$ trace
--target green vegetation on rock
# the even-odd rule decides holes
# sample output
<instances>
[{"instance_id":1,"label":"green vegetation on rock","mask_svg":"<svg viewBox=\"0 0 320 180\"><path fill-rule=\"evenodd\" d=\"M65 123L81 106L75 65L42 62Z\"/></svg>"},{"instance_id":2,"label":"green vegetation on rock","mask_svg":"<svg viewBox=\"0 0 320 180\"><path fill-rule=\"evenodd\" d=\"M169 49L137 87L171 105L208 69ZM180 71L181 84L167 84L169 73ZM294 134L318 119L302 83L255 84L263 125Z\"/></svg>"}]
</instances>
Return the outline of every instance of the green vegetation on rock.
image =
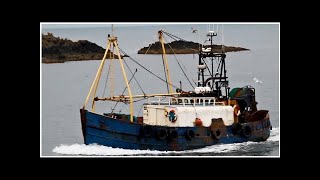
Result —
<instances>
[{"instance_id":1,"label":"green vegetation on rock","mask_svg":"<svg viewBox=\"0 0 320 180\"><path fill-rule=\"evenodd\" d=\"M101 47L94 43L90 42L86 40L80 40L76 42L74 42L70 40L65 38L55 37L52 33L48 33L47 35L42 34L42 62L45 63L62 63L66 61L70 61L93 60L100 60L102 59L105 52L105 49ZM107 58L111 57L110 56L110 51L108 51ZM118 58L117 54L114 58Z\"/></svg>"},{"instance_id":2,"label":"green vegetation on rock","mask_svg":"<svg viewBox=\"0 0 320 180\"><path fill-rule=\"evenodd\" d=\"M166 54L195 54L199 53L199 47L203 47L202 46L201 44L190 41L184 41L181 40L177 41L173 41L167 44L165 44L165 48ZM138 54L162 54L162 50L161 45L159 41L155 42L156 43L151 44L147 47L141 48L138 52ZM226 52L241 51L250 50L245 48L240 47L226 46L224 44L224 51ZM212 48L214 53L221 53L222 51L222 45L218 45L214 44ZM209 45L205 45L205 48L211 47Z\"/></svg>"}]
</instances>

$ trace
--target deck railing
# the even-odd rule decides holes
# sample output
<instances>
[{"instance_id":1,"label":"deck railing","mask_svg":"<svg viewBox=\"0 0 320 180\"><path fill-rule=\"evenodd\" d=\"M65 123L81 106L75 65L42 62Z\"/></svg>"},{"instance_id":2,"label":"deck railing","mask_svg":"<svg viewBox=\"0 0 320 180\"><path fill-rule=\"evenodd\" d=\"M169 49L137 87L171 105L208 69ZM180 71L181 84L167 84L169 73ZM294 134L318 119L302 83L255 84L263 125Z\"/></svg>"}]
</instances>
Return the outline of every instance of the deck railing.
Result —
<instances>
[{"instance_id":1,"label":"deck railing","mask_svg":"<svg viewBox=\"0 0 320 180\"><path fill-rule=\"evenodd\" d=\"M150 98L147 104L152 105L179 105L186 106L190 105L195 106L223 106L226 104L223 102L217 102L215 97L178 97L180 98L172 97L165 97L167 98L160 97L156 97L158 98L157 101L151 101ZM166 100L168 101L165 101Z\"/></svg>"}]
</instances>

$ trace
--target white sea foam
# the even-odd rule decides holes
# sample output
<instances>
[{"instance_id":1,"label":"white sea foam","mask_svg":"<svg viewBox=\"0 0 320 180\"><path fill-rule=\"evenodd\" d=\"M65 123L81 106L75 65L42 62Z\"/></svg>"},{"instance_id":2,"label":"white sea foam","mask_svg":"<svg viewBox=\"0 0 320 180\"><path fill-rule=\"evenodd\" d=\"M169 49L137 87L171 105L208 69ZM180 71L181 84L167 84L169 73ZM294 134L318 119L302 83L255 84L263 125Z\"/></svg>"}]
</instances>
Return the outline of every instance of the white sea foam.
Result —
<instances>
[{"instance_id":1,"label":"white sea foam","mask_svg":"<svg viewBox=\"0 0 320 180\"><path fill-rule=\"evenodd\" d=\"M216 153L218 154L232 152L243 151L247 149L251 145L257 144L261 144L273 142L279 142L280 138L280 132L279 128L274 128L271 132L270 136L266 142L249 142L229 144L224 144L214 145L199 149L194 150L178 151L167 151L145 150L134 150L118 148L115 148L94 144L87 145L83 144L78 144L66 145L62 144L54 148L53 152L60 154L67 155L76 155L99 156L107 156L140 155L170 155L195 155L198 153Z\"/></svg>"},{"instance_id":2,"label":"white sea foam","mask_svg":"<svg viewBox=\"0 0 320 180\"><path fill-rule=\"evenodd\" d=\"M114 156L121 155L131 155L148 154L152 153L153 154L158 154L163 152L159 151L139 150L134 150L118 148L114 148L95 144L86 145L84 144L79 144L65 145L61 144L63 145L58 146L53 149L53 152L70 155L110 155Z\"/></svg>"},{"instance_id":3,"label":"white sea foam","mask_svg":"<svg viewBox=\"0 0 320 180\"><path fill-rule=\"evenodd\" d=\"M268 141L279 142L280 140L280 129L278 126L277 128L273 128L271 131L270 137L266 140Z\"/></svg>"}]
</instances>

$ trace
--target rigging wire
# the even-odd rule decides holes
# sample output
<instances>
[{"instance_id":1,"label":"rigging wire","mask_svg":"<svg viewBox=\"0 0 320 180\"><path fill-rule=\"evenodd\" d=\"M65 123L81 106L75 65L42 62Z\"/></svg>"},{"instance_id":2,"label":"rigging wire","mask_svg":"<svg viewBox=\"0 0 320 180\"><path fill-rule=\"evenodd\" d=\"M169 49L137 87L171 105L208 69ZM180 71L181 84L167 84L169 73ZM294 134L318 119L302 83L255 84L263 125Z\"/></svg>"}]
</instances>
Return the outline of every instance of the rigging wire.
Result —
<instances>
[{"instance_id":1,"label":"rigging wire","mask_svg":"<svg viewBox=\"0 0 320 180\"><path fill-rule=\"evenodd\" d=\"M178 40L170 35L172 34L163 31L161 31L169 37L176 41ZM183 47L186 49L188 49L195 53L196 53L198 52L194 49L186 47L183 43ZM191 41L187 41L179 37L175 36L176 37L180 40L182 41L189 42ZM200 42L199 45L200 47Z\"/></svg>"},{"instance_id":2,"label":"rigging wire","mask_svg":"<svg viewBox=\"0 0 320 180\"><path fill-rule=\"evenodd\" d=\"M223 25L221 25L221 30L222 28L221 32L222 36L222 53L224 53L225 52L224 47L224 38Z\"/></svg>"},{"instance_id":3,"label":"rigging wire","mask_svg":"<svg viewBox=\"0 0 320 180\"><path fill-rule=\"evenodd\" d=\"M186 67L185 67L183 63L181 63L184 68L187 72L188 74L192 74L190 73L189 72ZM193 77L191 77L191 79L196 86L197 86L197 84Z\"/></svg>"},{"instance_id":4,"label":"rigging wire","mask_svg":"<svg viewBox=\"0 0 320 180\"><path fill-rule=\"evenodd\" d=\"M105 84L102 97L104 97L106 88L108 81L109 74L111 65L111 64L110 62L108 70Z\"/></svg>"},{"instance_id":5,"label":"rigging wire","mask_svg":"<svg viewBox=\"0 0 320 180\"><path fill-rule=\"evenodd\" d=\"M207 58L203 58L203 62L205 63L206 67L206 68L208 71L211 77L212 75L212 74L207 64L206 59Z\"/></svg>"},{"instance_id":6,"label":"rigging wire","mask_svg":"<svg viewBox=\"0 0 320 180\"><path fill-rule=\"evenodd\" d=\"M174 37L169 34L167 34L167 32L162 31L162 32L176 41L177 41L177 38Z\"/></svg>"},{"instance_id":7,"label":"rigging wire","mask_svg":"<svg viewBox=\"0 0 320 180\"><path fill-rule=\"evenodd\" d=\"M110 96L113 96L114 95L115 83L115 74L114 69L115 71L114 66L115 66L114 63L115 65L114 61L115 63L114 56L115 55L114 52L115 52L114 50L114 46L115 45L111 44L112 48L112 52L111 50L111 46L110 49L110 65L111 63L110 72L110 82L109 84L110 88L109 86L110 90Z\"/></svg>"},{"instance_id":8,"label":"rigging wire","mask_svg":"<svg viewBox=\"0 0 320 180\"><path fill-rule=\"evenodd\" d=\"M150 48L152 44L149 44L149 46L146 52L145 51L145 55L146 55Z\"/></svg>"},{"instance_id":9,"label":"rigging wire","mask_svg":"<svg viewBox=\"0 0 320 180\"><path fill-rule=\"evenodd\" d=\"M216 33L218 34L219 28L218 23L217 25L217 29Z\"/></svg>"},{"instance_id":10,"label":"rigging wire","mask_svg":"<svg viewBox=\"0 0 320 180\"><path fill-rule=\"evenodd\" d=\"M143 94L145 95L145 93L142 88L140 84L137 80L135 76L134 77L133 75L134 79L138 85ZM132 72L125 60L123 61L132 75L134 74Z\"/></svg>"},{"instance_id":11,"label":"rigging wire","mask_svg":"<svg viewBox=\"0 0 320 180\"><path fill-rule=\"evenodd\" d=\"M178 88L178 86L176 86L167 82L162 78L157 75L151 71L149 70L145 67L135 60L130 56L126 53L119 47L119 49L123 54L128 56L129 58L130 59L138 65L144 69L148 72L162 81L174 87L174 88Z\"/></svg>"},{"instance_id":12,"label":"rigging wire","mask_svg":"<svg viewBox=\"0 0 320 180\"><path fill-rule=\"evenodd\" d=\"M146 52L145 51L145 55L146 55L150 48L152 44L153 43L150 43L148 48ZM153 38L154 41L155 39L157 35L156 34Z\"/></svg>"},{"instance_id":13,"label":"rigging wire","mask_svg":"<svg viewBox=\"0 0 320 180\"><path fill-rule=\"evenodd\" d=\"M197 112L194 104L192 104L194 108L196 116L197 119L198 117L198 113Z\"/></svg>"},{"instance_id":14,"label":"rigging wire","mask_svg":"<svg viewBox=\"0 0 320 180\"><path fill-rule=\"evenodd\" d=\"M128 83L129 85L131 81L133 79L135 74L136 74L137 70L136 68L136 70L133 74ZM118 104L120 102L118 101L117 101L114 107L111 109L113 111L111 112L112 114ZM123 91L120 96L123 96L127 88L127 85Z\"/></svg>"},{"instance_id":15,"label":"rigging wire","mask_svg":"<svg viewBox=\"0 0 320 180\"><path fill-rule=\"evenodd\" d=\"M183 41L187 41L183 39L174 35L167 32L161 30L161 32L162 32L171 37L172 36Z\"/></svg>"},{"instance_id":16,"label":"rigging wire","mask_svg":"<svg viewBox=\"0 0 320 180\"><path fill-rule=\"evenodd\" d=\"M176 56L176 54L170 44L168 44L168 45L174 54L173 54L175 58L176 62L177 62L185 77L186 77L192 88L194 88L193 84L191 82L183 69L178 60ZM166 38L165 39L167 42Z\"/></svg>"},{"instance_id":17,"label":"rigging wire","mask_svg":"<svg viewBox=\"0 0 320 180\"><path fill-rule=\"evenodd\" d=\"M184 45L182 46L186 49L192 50L191 51L195 52L197 51L191 48L189 48ZM169 42L168 44L169 46L174 53L175 58L177 59L175 55L176 54L173 49L170 45ZM189 73L187 69L183 63L181 63L183 67L187 72L188 73ZM197 84L193 78L191 78L194 84L197 85ZM175 40L177 39L175 39L168 35L170 37ZM168 42L167 39L164 37L167 42ZM199 45L199 49L200 47L200 43L198 43ZM189 81L188 77L186 76L188 80ZM178 61L179 67L180 65ZM165 34L167 33L165 32L164 32ZM181 70L183 71L182 68ZM183 73L185 74L184 71ZM191 86L194 88L192 85ZM194 59L194 56L193 57Z\"/></svg>"},{"instance_id":18,"label":"rigging wire","mask_svg":"<svg viewBox=\"0 0 320 180\"><path fill-rule=\"evenodd\" d=\"M218 57L219 64L218 65L216 72L218 72L221 64L221 58ZM216 76L218 74L215 74L215 78Z\"/></svg>"}]
</instances>

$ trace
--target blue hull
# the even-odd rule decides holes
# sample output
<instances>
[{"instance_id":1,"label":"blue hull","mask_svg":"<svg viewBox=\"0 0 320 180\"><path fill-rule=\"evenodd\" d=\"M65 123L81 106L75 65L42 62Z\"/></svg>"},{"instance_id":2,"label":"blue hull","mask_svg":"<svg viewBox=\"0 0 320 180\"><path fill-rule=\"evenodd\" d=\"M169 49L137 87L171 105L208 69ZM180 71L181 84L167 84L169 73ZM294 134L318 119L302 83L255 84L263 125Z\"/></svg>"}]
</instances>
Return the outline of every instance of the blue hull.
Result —
<instances>
[{"instance_id":1,"label":"blue hull","mask_svg":"<svg viewBox=\"0 0 320 180\"><path fill-rule=\"evenodd\" d=\"M248 126L250 131L246 132L239 130L235 131L234 126L225 126L225 128L217 133L211 127L173 127L151 126L140 123L133 123L123 120L117 119L94 113L81 109L81 118L82 128L85 144L91 144L95 143L116 148L133 149L145 149L165 151L178 151L201 148L219 143L227 144L230 143L239 143L249 141L264 141L269 137L271 124L270 123L269 118L258 121L242 124L242 126Z\"/></svg>"}]
</instances>

